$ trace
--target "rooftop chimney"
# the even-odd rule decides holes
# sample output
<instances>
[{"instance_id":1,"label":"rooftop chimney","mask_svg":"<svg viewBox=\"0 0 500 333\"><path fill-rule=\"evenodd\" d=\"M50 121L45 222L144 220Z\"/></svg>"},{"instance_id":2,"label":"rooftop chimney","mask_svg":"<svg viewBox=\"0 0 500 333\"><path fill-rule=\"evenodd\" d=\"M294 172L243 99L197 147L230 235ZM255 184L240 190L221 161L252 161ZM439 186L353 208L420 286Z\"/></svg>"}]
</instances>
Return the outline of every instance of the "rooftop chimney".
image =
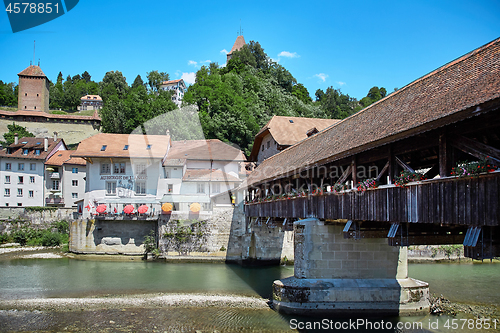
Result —
<instances>
[{"instance_id":1,"label":"rooftop chimney","mask_svg":"<svg viewBox=\"0 0 500 333\"><path fill-rule=\"evenodd\" d=\"M57 140L57 132L54 132L54 142L58 141Z\"/></svg>"},{"instance_id":2,"label":"rooftop chimney","mask_svg":"<svg viewBox=\"0 0 500 333\"><path fill-rule=\"evenodd\" d=\"M19 133L15 133L14 136L14 144L17 145L19 143L18 134Z\"/></svg>"},{"instance_id":3,"label":"rooftop chimney","mask_svg":"<svg viewBox=\"0 0 500 333\"><path fill-rule=\"evenodd\" d=\"M46 136L44 139L44 151L47 152L48 150L48 139Z\"/></svg>"},{"instance_id":4,"label":"rooftop chimney","mask_svg":"<svg viewBox=\"0 0 500 333\"><path fill-rule=\"evenodd\" d=\"M166 131L166 135L170 135L170 132L168 128Z\"/></svg>"}]
</instances>

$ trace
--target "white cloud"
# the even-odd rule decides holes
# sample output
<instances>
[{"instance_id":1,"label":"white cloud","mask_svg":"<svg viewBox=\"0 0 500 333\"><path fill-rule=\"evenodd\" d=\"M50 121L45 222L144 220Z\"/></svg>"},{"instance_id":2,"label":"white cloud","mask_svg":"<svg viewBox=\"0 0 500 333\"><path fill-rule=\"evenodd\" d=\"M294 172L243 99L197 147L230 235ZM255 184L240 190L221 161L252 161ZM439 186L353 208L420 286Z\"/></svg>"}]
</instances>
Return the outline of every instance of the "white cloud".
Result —
<instances>
[{"instance_id":1,"label":"white cloud","mask_svg":"<svg viewBox=\"0 0 500 333\"><path fill-rule=\"evenodd\" d=\"M209 63L211 63L211 60L203 60L205 61L200 61L200 64Z\"/></svg>"},{"instance_id":2,"label":"white cloud","mask_svg":"<svg viewBox=\"0 0 500 333\"><path fill-rule=\"evenodd\" d=\"M337 82L339 86L342 86L346 84L345 82L339 81Z\"/></svg>"},{"instance_id":3,"label":"white cloud","mask_svg":"<svg viewBox=\"0 0 500 333\"><path fill-rule=\"evenodd\" d=\"M316 74L313 76L317 77L323 81L321 82L325 82L326 80L327 77L328 79L328 75L323 73L318 73L320 74Z\"/></svg>"},{"instance_id":4,"label":"white cloud","mask_svg":"<svg viewBox=\"0 0 500 333\"><path fill-rule=\"evenodd\" d=\"M196 77L196 73L194 72L188 72L190 73L183 72L181 78L182 79L183 79L185 83L190 84L194 84L195 82Z\"/></svg>"},{"instance_id":5,"label":"white cloud","mask_svg":"<svg viewBox=\"0 0 500 333\"><path fill-rule=\"evenodd\" d=\"M219 52L222 54L228 54L229 52L225 49L224 49Z\"/></svg>"},{"instance_id":6,"label":"white cloud","mask_svg":"<svg viewBox=\"0 0 500 333\"><path fill-rule=\"evenodd\" d=\"M301 57L295 52L282 51L282 52L278 54L278 57L282 57L293 58Z\"/></svg>"},{"instance_id":7,"label":"white cloud","mask_svg":"<svg viewBox=\"0 0 500 333\"><path fill-rule=\"evenodd\" d=\"M189 60L188 63L188 65L192 65L196 67L197 66L197 62L192 60Z\"/></svg>"}]
</instances>

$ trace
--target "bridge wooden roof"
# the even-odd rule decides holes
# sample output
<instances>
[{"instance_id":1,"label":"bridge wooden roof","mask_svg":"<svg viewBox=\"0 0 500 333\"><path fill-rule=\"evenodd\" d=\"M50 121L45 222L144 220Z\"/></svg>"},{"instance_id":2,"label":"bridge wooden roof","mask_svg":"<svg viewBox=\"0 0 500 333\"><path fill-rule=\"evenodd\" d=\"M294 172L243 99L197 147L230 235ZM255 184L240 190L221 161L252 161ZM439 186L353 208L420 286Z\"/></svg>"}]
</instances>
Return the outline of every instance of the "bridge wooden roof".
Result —
<instances>
[{"instance_id":1,"label":"bridge wooden roof","mask_svg":"<svg viewBox=\"0 0 500 333\"><path fill-rule=\"evenodd\" d=\"M250 174L247 185L253 185L288 175L311 166L341 159L369 149L402 139L464 119L471 116L471 112L464 112L474 107L500 97L500 38L491 42L451 62L412 82L399 90L325 130L300 142L293 146L267 159Z\"/></svg>"}]
</instances>

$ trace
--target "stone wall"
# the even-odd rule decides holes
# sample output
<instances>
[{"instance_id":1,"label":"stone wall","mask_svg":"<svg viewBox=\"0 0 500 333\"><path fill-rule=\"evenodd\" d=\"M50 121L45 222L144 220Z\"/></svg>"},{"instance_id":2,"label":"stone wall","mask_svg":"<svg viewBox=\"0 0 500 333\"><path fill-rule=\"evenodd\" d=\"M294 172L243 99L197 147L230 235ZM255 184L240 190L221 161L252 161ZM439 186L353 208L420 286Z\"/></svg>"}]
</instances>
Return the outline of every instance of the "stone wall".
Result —
<instances>
[{"instance_id":1,"label":"stone wall","mask_svg":"<svg viewBox=\"0 0 500 333\"><path fill-rule=\"evenodd\" d=\"M29 221L32 226L37 226L42 228L48 226L54 222L63 220L70 221L74 220L77 212L77 208L60 208L56 210L32 211L27 210L23 207L16 208L12 207L2 207L0 210L0 233L6 232L10 232L10 228L13 226L12 221Z\"/></svg>"},{"instance_id":2,"label":"stone wall","mask_svg":"<svg viewBox=\"0 0 500 333\"><path fill-rule=\"evenodd\" d=\"M0 137L3 138L3 134L8 133L7 125L11 125L13 122L23 127L26 127L27 131L31 132L37 137L53 137L55 131L58 133L58 137L63 138L66 144L75 144L80 142L84 139L99 133L99 130L95 128L90 124L74 123L73 121L69 122L40 122L16 121L4 119L0 119Z\"/></svg>"}]
</instances>

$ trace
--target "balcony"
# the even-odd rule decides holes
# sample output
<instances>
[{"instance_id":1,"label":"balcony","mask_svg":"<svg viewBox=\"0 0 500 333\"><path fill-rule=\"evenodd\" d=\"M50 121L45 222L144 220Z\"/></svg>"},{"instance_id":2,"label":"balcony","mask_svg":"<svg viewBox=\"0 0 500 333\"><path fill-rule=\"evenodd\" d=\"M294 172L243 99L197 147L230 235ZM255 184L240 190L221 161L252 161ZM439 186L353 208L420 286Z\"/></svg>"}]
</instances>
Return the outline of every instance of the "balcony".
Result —
<instances>
[{"instance_id":1,"label":"balcony","mask_svg":"<svg viewBox=\"0 0 500 333\"><path fill-rule=\"evenodd\" d=\"M47 205L55 205L64 204L64 198L51 198L49 197L45 199Z\"/></svg>"},{"instance_id":2,"label":"balcony","mask_svg":"<svg viewBox=\"0 0 500 333\"><path fill-rule=\"evenodd\" d=\"M50 178L53 179L60 179L60 174L57 172L53 172L50 174Z\"/></svg>"}]
</instances>

